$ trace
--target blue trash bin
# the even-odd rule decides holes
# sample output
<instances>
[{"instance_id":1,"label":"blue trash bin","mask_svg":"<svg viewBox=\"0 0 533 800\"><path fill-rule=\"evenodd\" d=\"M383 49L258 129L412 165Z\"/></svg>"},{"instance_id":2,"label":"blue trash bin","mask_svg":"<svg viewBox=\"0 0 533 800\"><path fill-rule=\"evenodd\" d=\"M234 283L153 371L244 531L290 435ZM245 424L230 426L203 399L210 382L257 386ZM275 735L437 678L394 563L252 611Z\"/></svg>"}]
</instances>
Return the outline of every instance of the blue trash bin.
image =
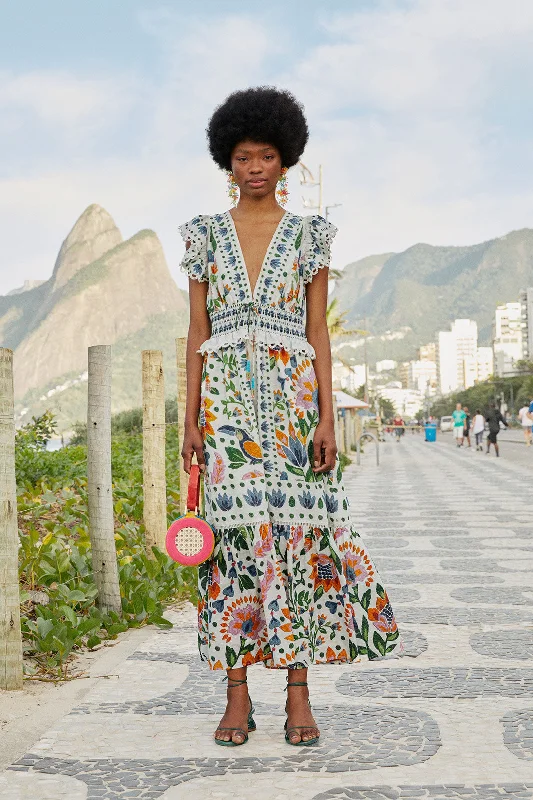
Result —
<instances>
[{"instance_id":1,"label":"blue trash bin","mask_svg":"<svg viewBox=\"0 0 533 800\"><path fill-rule=\"evenodd\" d=\"M437 437L437 428L435 424L427 424L425 427L425 442L435 442Z\"/></svg>"}]
</instances>

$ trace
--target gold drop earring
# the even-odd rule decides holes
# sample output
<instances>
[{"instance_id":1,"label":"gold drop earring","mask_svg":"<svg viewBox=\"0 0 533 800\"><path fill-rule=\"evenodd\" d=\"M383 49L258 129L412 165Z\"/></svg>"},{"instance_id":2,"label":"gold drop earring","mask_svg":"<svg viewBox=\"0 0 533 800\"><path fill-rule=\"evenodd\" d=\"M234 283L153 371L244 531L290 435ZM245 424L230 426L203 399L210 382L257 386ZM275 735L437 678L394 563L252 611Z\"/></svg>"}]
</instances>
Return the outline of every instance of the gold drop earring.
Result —
<instances>
[{"instance_id":1,"label":"gold drop earring","mask_svg":"<svg viewBox=\"0 0 533 800\"><path fill-rule=\"evenodd\" d=\"M230 170L227 174L227 188L228 194L232 203L234 207L237 205L239 197L239 192L238 185L232 172Z\"/></svg>"},{"instance_id":2,"label":"gold drop earring","mask_svg":"<svg viewBox=\"0 0 533 800\"><path fill-rule=\"evenodd\" d=\"M285 207L289 197L289 193L287 179L288 167L283 167L281 171L280 177L278 181L276 192L276 197L278 202L281 206Z\"/></svg>"}]
</instances>

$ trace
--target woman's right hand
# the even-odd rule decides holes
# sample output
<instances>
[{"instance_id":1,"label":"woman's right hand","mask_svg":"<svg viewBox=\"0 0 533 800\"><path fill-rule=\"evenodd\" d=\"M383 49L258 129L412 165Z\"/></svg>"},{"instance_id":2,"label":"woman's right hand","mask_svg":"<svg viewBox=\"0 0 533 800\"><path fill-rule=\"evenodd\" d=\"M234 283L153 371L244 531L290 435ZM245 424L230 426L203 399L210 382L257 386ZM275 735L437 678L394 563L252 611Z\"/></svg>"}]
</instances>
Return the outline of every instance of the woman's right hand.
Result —
<instances>
[{"instance_id":1,"label":"woman's right hand","mask_svg":"<svg viewBox=\"0 0 533 800\"><path fill-rule=\"evenodd\" d=\"M184 439L181 453L183 460L183 467L186 473L189 474L191 466L193 454L196 454L196 459L201 471L205 472L205 463L202 436L198 425L185 425Z\"/></svg>"}]
</instances>

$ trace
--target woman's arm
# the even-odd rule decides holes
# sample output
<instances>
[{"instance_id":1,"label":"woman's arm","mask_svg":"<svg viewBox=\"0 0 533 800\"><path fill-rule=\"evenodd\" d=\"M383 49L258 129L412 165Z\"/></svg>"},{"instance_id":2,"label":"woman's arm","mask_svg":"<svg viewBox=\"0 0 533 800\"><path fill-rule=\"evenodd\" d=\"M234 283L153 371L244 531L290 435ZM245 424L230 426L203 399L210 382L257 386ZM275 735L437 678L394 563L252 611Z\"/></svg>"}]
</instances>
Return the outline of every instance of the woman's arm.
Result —
<instances>
[{"instance_id":1,"label":"woman's arm","mask_svg":"<svg viewBox=\"0 0 533 800\"><path fill-rule=\"evenodd\" d=\"M187 377L187 391L184 440L181 453L183 460L185 473L189 473L193 455L196 454L197 461L202 471L205 467L202 436L198 426L198 419L200 408L202 371L203 367L203 356L197 352L202 342L209 338L211 329L206 303L208 287L208 282L199 282L194 279L189 279L190 322L188 331L186 361Z\"/></svg>"},{"instance_id":2,"label":"woman's arm","mask_svg":"<svg viewBox=\"0 0 533 800\"><path fill-rule=\"evenodd\" d=\"M318 387L319 422L314 435L314 462L313 471L318 474L334 469L337 450L335 438L332 396L332 367L329 334L326 317L328 290L328 269L324 267L318 271L306 288L306 305L307 309L306 324L306 337L315 350L316 355L314 366Z\"/></svg>"}]
</instances>

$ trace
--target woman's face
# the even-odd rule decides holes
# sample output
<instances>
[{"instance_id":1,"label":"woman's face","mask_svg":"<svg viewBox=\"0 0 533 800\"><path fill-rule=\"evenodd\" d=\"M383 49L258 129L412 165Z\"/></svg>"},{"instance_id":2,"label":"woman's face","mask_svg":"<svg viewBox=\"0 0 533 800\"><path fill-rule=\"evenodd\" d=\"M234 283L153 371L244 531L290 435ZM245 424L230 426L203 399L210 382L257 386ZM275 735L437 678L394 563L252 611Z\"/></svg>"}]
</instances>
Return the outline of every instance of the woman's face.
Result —
<instances>
[{"instance_id":1,"label":"woman's face","mask_svg":"<svg viewBox=\"0 0 533 800\"><path fill-rule=\"evenodd\" d=\"M282 167L280 153L276 147L268 144L245 140L234 148L231 159L233 175L242 195L259 198L275 192L277 183L280 177Z\"/></svg>"}]
</instances>

